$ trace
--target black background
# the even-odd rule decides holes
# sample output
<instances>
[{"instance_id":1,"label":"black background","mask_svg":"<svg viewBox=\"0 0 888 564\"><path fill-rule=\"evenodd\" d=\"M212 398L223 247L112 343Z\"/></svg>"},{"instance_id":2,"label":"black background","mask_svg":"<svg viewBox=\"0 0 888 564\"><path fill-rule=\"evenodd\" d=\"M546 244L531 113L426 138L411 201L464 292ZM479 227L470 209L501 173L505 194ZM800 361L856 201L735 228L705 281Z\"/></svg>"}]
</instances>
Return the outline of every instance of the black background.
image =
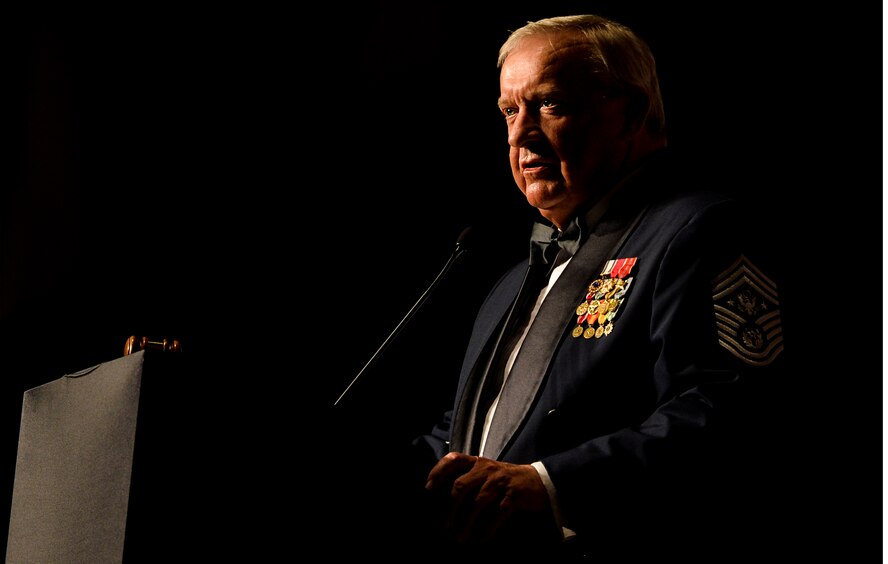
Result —
<instances>
[{"instance_id":1,"label":"black background","mask_svg":"<svg viewBox=\"0 0 888 564\"><path fill-rule=\"evenodd\" d=\"M422 432L448 404L475 308L502 269L524 256L530 212L509 175L504 127L494 105L498 93L496 51L510 29L543 16L594 11L623 21L647 39L657 57L672 146L697 163L714 188L748 199L760 213L748 221L750 232L765 230L783 262L782 307L790 372L773 392L786 405L773 431L784 455L762 462L762 472L782 476L774 502L788 508L786 554L877 554L881 524L881 14L878 9L757 2L704 4L693 8L666 2L556 2L525 8L511 3L480 15L471 3L428 3L407 8L380 4L311 10L117 8L112 11L36 10L6 19L1 35L4 79L0 276L2 407L0 414L0 499L9 507L23 390L119 356L129 335L177 338L220 385L237 389L240 400L227 407L274 424L275 446L311 461L312 439L379 448ZM364 422L347 436L325 432L329 407L443 267L461 231L471 225L481 237L416 317L348 394L343 407Z\"/></svg>"}]
</instances>

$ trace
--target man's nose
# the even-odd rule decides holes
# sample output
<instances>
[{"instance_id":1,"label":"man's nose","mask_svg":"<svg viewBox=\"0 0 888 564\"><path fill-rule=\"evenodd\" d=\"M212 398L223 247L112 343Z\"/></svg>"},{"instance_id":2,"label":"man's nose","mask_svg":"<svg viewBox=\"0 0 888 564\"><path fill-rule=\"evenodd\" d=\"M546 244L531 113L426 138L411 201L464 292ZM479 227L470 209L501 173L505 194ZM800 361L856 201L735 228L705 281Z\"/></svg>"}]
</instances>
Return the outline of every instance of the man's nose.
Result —
<instances>
[{"instance_id":1,"label":"man's nose","mask_svg":"<svg viewBox=\"0 0 888 564\"><path fill-rule=\"evenodd\" d=\"M508 137L509 145L515 147L523 147L532 142L541 138L541 132L539 118L539 114L522 108L509 124Z\"/></svg>"}]
</instances>

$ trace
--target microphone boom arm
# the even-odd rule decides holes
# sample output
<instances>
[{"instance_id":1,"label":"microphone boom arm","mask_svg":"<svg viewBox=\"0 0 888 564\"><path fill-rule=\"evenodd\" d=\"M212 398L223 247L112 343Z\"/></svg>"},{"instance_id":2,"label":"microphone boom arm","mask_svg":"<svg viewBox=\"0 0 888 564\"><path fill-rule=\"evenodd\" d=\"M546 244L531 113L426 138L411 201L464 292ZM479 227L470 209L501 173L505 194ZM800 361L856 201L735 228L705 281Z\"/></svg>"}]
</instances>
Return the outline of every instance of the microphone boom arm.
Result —
<instances>
[{"instance_id":1,"label":"microphone boom arm","mask_svg":"<svg viewBox=\"0 0 888 564\"><path fill-rule=\"evenodd\" d=\"M409 321L425 302L455 262L466 250L464 242L468 237L471 228L466 228L462 233L456 243L456 247L447 262L431 284L420 297L363 367L347 386L336 400L333 405L337 406L366 370L374 363L376 359L389 345Z\"/></svg>"}]
</instances>

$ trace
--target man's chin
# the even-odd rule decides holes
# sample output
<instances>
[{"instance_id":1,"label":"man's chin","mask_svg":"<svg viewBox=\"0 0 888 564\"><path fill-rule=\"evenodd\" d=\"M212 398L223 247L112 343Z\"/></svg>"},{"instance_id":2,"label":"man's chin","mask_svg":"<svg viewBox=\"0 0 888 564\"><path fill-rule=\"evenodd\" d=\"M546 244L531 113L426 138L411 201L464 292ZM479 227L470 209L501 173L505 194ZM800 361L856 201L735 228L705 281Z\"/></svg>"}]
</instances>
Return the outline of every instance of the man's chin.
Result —
<instances>
[{"instance_id":1,"label":"man's chin","mask_svg":"<svg viewBox=\"0 0 888 564\"><path fill-rule=\"evenodd\" d=\"M533 198L530 192L526 194L528 204L535 208L543 218L553 223L560 228L562 224L568 222L576 206L570 206L568 202L565 198Z\"/></svg>"},{"instance_id":2,"label":"man's chin","mask_svg":"<svg viewBox=\"0 0 888 564\"><path fill-rule=\"evenodd\" d=\"M553 181L548 181L539 180L532 182L528 182L525 187L524 192L527 200L530 205L541 210L550 209L556 206L565 199L566 193L563 184Z\"/></svg>"}]
</instances>

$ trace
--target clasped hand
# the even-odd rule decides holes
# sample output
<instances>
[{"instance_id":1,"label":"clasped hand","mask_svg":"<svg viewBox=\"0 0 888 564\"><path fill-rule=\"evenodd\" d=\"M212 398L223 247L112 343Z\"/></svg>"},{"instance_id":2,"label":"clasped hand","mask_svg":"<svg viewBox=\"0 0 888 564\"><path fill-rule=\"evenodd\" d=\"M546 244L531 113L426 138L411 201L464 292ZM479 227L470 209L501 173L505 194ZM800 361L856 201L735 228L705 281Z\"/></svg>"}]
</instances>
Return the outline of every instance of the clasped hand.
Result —
<instances>
[{"instance_id":1,"label":"clasped hand","mask_svg":"<svg viewBox=\"0 0 888 564\"><path fill-rule=\"evenodd\" d=\"M534 523L533 529L541 523L548 523L544 530L538 532L541 537L550 536L555 527L547 491L536 469L530 465L519 465L458 453L449 453L442 458L429 473L426 489L442 498L444 512L442 523L445 531L457 544L488 544L517 531L527 530L527 523Z\"/></svg>"}]
</instances>

